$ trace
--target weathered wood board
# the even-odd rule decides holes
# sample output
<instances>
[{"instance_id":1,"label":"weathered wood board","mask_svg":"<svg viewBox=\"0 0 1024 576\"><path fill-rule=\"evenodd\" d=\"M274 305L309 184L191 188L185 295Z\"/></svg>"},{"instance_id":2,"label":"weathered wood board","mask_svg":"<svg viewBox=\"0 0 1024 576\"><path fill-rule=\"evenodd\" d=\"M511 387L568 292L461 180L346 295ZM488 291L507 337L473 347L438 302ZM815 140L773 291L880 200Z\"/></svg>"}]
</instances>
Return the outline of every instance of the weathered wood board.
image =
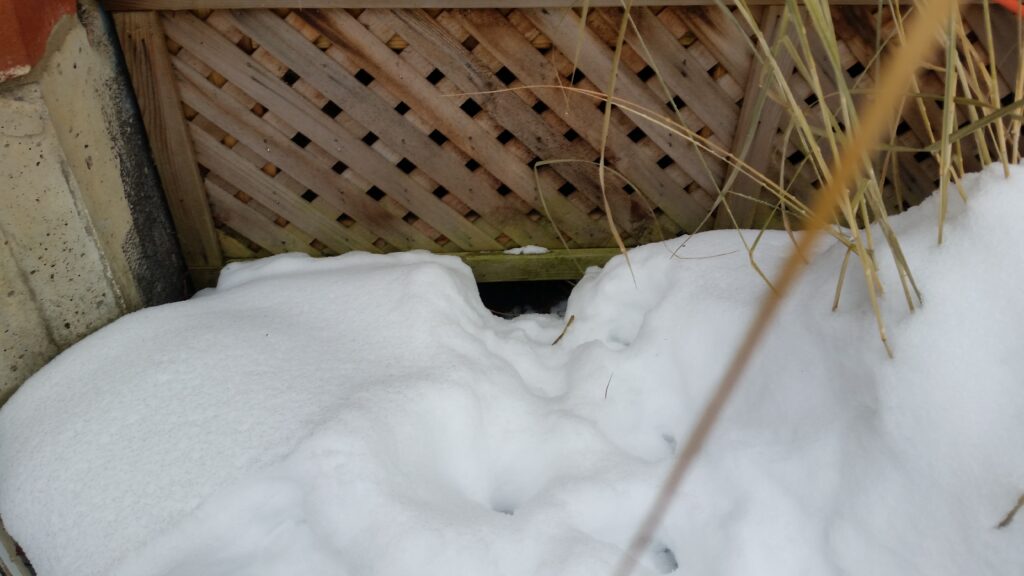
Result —
<instances>
[{"instance_id":1,"label":"weathered wood board","mask_svg":"<svg viewBox=\"0 0 1024 576\"><path fill-rule=\"evenodd\" d=\"M326 256L354 250L381 251L421 249L445 253L498 253L508 247L532 244L554 249L563 259L580 250L614 248L605 209L628 246L707 228L758 225L771 215L771 198L746 176L732 176L730 166L652 121L614 109L606 147L610 170L602 191L595 162L600 155L603 100L593 96L608 89L620 8L594 8L581 26L581 11L555 8L333 9L301 10L277 6L271 9L122 12L115 17L168 194L191 267L200 272L218 267L219 258L249 258L291 250ZM795 175L791 192L804 199L819 185L814 175L799 170L803 156L785 135L789 116L765 94L765 72L751 51L750 30L740 29L718 6L650 6L640 3L625 42L615 94L682 125L766 173ZM838 5L832 8L846 81L860 89L870 88L877 36L874 6ZM892 210L932 192L938 171L930 154L903 153L886 189ZM915 106L908 106L895 142L918 148L933 138ZM796 66L785 64L792 92L811 109L818 104ZM771 39L780 8L757 6L761 29ZM933 69L921 77L921 90L941 95L941 79ZM1013 44L1000 51L1004 69L1013 68L1018 52ZM942 104L930 100L925 108L933 127L938 124ZM508 259L508 278L521 277L523 260ZM731 182L727 212L717 200L723 183ZM1015 42L1003 24L993 27L1000 43ZM969 169L978 165L966 140L962 159ZM131 8L144 0L110 0L112 9ZM1002 77L1000 95L1012 97L1012 77ZM977 7L969 7L964 23L978 25ZM487 280L501 279L490 255ZM883 18L880 31L890 35L893 23Z\"/></svg>"}]
</instances>

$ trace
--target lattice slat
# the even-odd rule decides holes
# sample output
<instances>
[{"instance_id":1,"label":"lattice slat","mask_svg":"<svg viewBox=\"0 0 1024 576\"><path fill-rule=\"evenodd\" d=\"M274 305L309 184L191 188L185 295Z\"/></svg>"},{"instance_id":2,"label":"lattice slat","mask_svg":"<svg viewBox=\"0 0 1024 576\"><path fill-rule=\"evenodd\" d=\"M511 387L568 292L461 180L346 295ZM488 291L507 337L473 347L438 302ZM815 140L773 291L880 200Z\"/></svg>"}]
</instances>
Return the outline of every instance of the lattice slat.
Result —
<instances>
[{"instance_id":1,"label":"lattice slat","mask_svg":"<svg viewBox=\"0 0 1024 576\"><path fill-rule=\"evenodd\" d=\"M561 87L600 92L607 90L621 10L604 8L590 10L580 36L580 11L544 9L322 10L271 10L164 12L161 19L182 109L224 253L246 257L292 250L325 256L352 250L384 251L418 249L446 252L491 251L522 244L599 248L615 246L606 221L606 206L628 245L712 226L752 225L772 216L772 208L743 198L762 196L759 186L742 175L735 180L728 210L715 209L718 190L733 169L662 127L614 108L606 148L611 174L603 196L594 163L600 157L603 104L597 99ZM615 94L669 117L725 149L740 152L753 167L773 175L784 168L795 195L805 199L819 183L793 142L782 139L789 119L778 104L768 100L754 127L750 104L763 92L762 68L750 50L750 31L742 31L717 7L639 7L633 12L638 33L628 29ZM873 6L834 6L845 81L860 90L871 86L877 31ZM886 172L886 203L894 211L916 202L936 185L937 166L931 153L899 153L897 169ZM941 101L908 101L894 142L920 148L937 139ZM1018 51L1000 51L1000 94L1010 98ZM817 105L809 84L782 58L793 94L810 109ZM769 38L780 6L754 7L754 12ZM942 76L933 68L920 78L921 92L942 94ZM966 139L959 143L966 168L977 168L976 142ZM1015 25L993 20L994 33L1005 43L1015 41ZM982 25L978 10L971 8L964 19L969 27ZM894 33L889 16L880 23L883 36ZM822 77L825 93L836 90L834 78ZM981 46L976 34L967 29L969 41ZM827 71L823 50L816 65ZM960 110L960 123L973 120Z\"/></svg>"}]
</instances>

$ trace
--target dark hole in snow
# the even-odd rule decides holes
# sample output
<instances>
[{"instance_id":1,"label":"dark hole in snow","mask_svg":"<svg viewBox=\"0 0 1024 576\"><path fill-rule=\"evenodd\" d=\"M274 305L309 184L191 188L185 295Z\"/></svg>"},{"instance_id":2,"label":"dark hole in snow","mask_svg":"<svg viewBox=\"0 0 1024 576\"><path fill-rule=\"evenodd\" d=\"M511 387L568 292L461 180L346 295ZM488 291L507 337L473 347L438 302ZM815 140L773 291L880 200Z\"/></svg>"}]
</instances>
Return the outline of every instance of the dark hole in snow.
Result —
<instances>
[{"instance_id":1,"label":"dark hole in snow","mask_svg":"<svg viewBox=\"0 0 1024 576\"><path fill-rule=\"evenodd\" d=\"M527 313L563 313L566 301L573 288L573 283L568 281L520 281L516 282L478 283L480 295L485 307L501 317L512 317Z\"/></svg>"},{"instance_id":2,"label":"dark hole in snow","mask_svg":"<svg viewBox=\"0 0 1024 576\"><path fill-rule=\"evenodd\" d=\"M668 447L671 453L675 453L677 446L677 440L672 435L665 433L667 434L662 434L662 438Z\"/></svg>"},{"instance_id":3,"label":"dark hole in snow","mask_svg":"<svg viewBox=\"0 0 1024 576\"><path fill-rule=\"evenodd\" d=\"M651 560L654 567L659 573L664 574L675 572L679 567L677 559L673 551L667 546L657 542L653 547Z\"/></svg>"}]
</instances>

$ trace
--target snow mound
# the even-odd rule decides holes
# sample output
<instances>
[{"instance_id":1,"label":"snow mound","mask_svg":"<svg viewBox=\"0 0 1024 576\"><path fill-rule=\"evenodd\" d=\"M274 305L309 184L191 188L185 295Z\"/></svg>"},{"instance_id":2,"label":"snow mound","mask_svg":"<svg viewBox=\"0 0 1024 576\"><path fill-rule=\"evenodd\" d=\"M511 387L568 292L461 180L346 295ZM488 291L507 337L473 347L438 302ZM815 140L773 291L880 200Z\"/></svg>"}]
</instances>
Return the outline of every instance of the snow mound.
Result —
<instances>
[{"instance_id":1,"label":"snow mound","mask_svg":"<svg viewBox=\"0 0 1024 576\"><path fill-rule=\"evenodd\" d=\"M0 411L0 514L42 576L515 575L589 575L607 573L617 560L767 288L750 268L735 231L697 234L672 258L680 240L634 249L630 254L635 282L621 257L588 272L567 303L575 321L556 346L564 321L552 315L494 318L481 304L470 271L458 259L419 253L311 258L290 254L226 268L218 287L183 303L148 309L123 318L68 350L32 378ZM829 312L843 248L825 246L781 311L720 425L643 560L640 572L715 575L1006 575L1024 567L1024 520L995 529L1024 488L1024 359L1019 328L1024 326L1023 170L1007 182L992 168L966 179L971 204L952 199L945 245L935 245L935 199L893 220L925 298L924 308L908 313L884 245L878 248L894 360L885 359L856 264L851 264L839 312ZM770 275L791 248L786 234L770 233L760 243L757 260Z\"/></svg>"},{"instance_id":2,"label":"snow mound","mask_svg":"<svg viewBox=\"0 0 1024 576\"><path fill-rule=\"evenodd\" d=\"M503 253L507 255L535 255L546 254L550 252L548 248L532 245L529 245L521 247L516 247L505 250Z\"/></svg>"}]
</instances>

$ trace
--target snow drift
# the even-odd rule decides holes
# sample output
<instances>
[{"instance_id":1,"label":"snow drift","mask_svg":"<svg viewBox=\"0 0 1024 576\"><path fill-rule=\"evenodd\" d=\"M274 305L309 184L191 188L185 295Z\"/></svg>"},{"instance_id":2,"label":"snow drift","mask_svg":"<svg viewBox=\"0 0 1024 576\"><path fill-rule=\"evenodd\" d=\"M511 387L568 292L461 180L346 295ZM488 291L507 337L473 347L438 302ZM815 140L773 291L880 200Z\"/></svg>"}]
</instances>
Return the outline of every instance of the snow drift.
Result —
<instances>
[{"instance_id":1,"label":"snow drift","mask_svg":"<svg viewBox=\"0 0 1024 576\"><path fill-rule=\"evenodd\" d=\"M42 576L212 576L468 574L589 576L608 572L618 558L767 287L749 266L735 231L697 234L672 258L680 239L631 251L636 286L621 257L586 275L567 304L576 321L555 347L564 319L547 314L501 320L483 308L468 268L455 258L416 253L314 259L289 254L226 269L217 288L185 302L145 310L123 318L62 354L28 382L0 411L0 514ZM935 245L935 200L892 220L926 299L923 309L908 313L883 245L878 247L894 361L885 357L857 270L851 269L839 312L829 312L843 247L825 247L791 295L642 564L641 572L713 575L1006 575L1024 568L1024 520L995 529L1024 488L1024 238L1018 228L1024 209L1024 169L1007 182L993 169L969 178L970 205L954 200L944 245ZM771 274L791 247L784 233L768 233L759 246L758 261Z\"/></svg>"}]
</instances>

